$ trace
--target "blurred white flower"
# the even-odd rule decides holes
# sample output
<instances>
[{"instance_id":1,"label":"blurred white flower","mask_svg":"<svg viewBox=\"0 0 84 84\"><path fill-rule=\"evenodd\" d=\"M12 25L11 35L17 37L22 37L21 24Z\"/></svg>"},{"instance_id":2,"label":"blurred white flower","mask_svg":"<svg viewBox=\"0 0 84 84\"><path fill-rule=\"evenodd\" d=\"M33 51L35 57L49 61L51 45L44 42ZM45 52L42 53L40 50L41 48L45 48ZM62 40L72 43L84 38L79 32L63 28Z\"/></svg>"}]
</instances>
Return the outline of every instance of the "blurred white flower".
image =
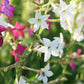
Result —
<instances>
[{"instance_id":1,"label":"blurred white flower","mask_svg":"<svg viewBox=\"0 0 84 84\"><path fill-rule=\"evenodd\" d=\"M57 36L57 39L52 41L48 40L50 39L44 38L43 39L44 46L41 45L36 47L36 50L40 52L45 53L44 60L44 62L48 61L50 59L51 55L57 56L56 52L55 54L52 53L56 50L56 46L57 48L60 40Z\"/></svg>"},{"instance_id":2,"label":"blurred white flower","mask_svg":"<svg viewBox=\"0 0 84 84\"><path fill-rule=\"evenodd\" d=\"M78 15L76 19L76 22L79 27L82 25L84 26L84 11Z\"/></svg>"},{"instance_id":3,"label":"blurred white flower","mask_svg":"<svg viewBox=\"0 0 84 84\"><path fill-rule=\"evenodd\" d=\"M46 68L41 68L41 73L39 77L38 76L38 80L42 80L44 84L45 83L46 84L48 82L48 78L46 77L50 77L54 74L53 73L52 71L49 71L50 67L49 63L44 67Z\"/></svg>"},{"instance_id":4,"label":"blurred white flower","mask_svg":"<svg viewBox=\"0 0 84 84\"><path fill-rule=\"evenodd\" d=\"M62 0L60 0L60 7L55 7L54 5L55 10L54 8L53 12L60 14L60 19L61 23L60 21L62 27L66 30L69 30L71 34L72 31L72 27L74 22L73 10L74 12L74 6L73 6L71 1L69 5L68 5Z\"/></svg>"},{"instance_id":5,"label":"blurred white flower","mask_svg":"<svg viewBox=\"0 0 84 84\"><path fill-rule=\"evenodd\" d=\"M8 26L8 22L7 24L4 20L4 16L5 15L1 14L0 19L0 25L6 27L7 29Z\"/></svg>"},{"instance_id":6,"label":"blurred white flower","mask_svg":"<svg viewBox=\"0 0 84 84\"><path fill-rule=\"evenodd\" d=\"M37 13L36 11L35 18L32 18L28 20L29 23L34 24L34 32L35 32L39 29L40 25L43 29L44 28L48 29L48 26L46 22L45 22L48 18L50 15L40 15L38 11Z\"/></svg>"},{"instance_id":7,"label":"blurred white flower","mask_svg":"<svg viewBox=\"0 0 84 84\"><path fill-rule=\"evenodd\" d=\"M19 81L19 84L30 84L25 82L27 81L23 79L21 75Z\"/></svg>"},{"instance_id":8,"label":"blurred white flower","mask_svg":"<svg viewBox=\"0 0 84 84\"><path fill-rule=\"evenodd\" d=\"M78 27L80 28L75 29L73 37L73 39L79 42L83 40L84 40L84 30L82 26Z\"/></svg>"}]
</instances>

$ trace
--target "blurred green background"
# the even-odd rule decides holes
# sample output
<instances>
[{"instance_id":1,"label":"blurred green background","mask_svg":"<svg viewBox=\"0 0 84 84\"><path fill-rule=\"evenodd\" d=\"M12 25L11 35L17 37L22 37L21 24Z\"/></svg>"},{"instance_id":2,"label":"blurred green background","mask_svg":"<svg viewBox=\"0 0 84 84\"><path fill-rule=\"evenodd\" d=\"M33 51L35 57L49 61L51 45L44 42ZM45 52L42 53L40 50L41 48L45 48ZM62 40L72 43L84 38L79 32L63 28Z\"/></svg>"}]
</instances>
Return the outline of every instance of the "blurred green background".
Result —
<instances>
[{"instance_id":1,"label":"blurred green background","mask_svg":"<svg viewBox=\"0 0 84 84\"><path fill-rule=\"evenodd\" d=\"M56 60L59 60L59 58L51 57L52 58L50 62L49 60L51 67L51 69L55 75L49 78L49 80L53 80L57 78L63 77L63 76L67 78L68 80L64 82L55 83L58 84L80 84L77 82L81 80L83 83L84 81L84 59L77 61L78 66L77 64L76 68L77 69L73 72L70 67L68 63L64 64L60 63ZM35 13L35 7L37 6L32 3L35 0L9 0L10 2L10 4L14 5L15 9L14 18L13 16L12 21L14 26L17 21L18 21L22 24L26 24L27 26L27 30L30 26L30 25L27 21L28 19L33 18ZM1 67L5 67L7 66L15 63L14 58L14 57L15 56L11 55L11 51L13 50L8 42L7 41L5 42L4 43L2 47L0 47L0 69ZM60 32L62 32L64 36L65 43L67 44L70 40L70 33L68 31L64 31L62 27L61 29L60 23L53 23L53 25L51 27L51 31L46 30L42 32L41 37L42 38L44 37L53 40L53 37L57 36L56 37L60 35ZM43 62L43 56L44 58L43 53L41 57L39 56L37 56L37 52L32 52L27 58L25 64L27 66L32 68L39 69L43 67L45 67L43 66L47 64ZM16 72L15 68L13 68L6 72L2 71L0 71L0 84L14 84L14 83L16 76ZM23 43L24 45L29 47L30 43L33 42L33 37L30 38L26 33L25 36L23 39ZM28 78L32 80L33 80L36 74L37 73L35 73L31 71L26 71L26 73L25 75L22 71L23 76L24 75ZM83 50L84 52L84 47L80 46L76 44L77 45L74 45L71 49L70 53L72 52L76 52L78 48L81 48L82 49L82 53L84 53ZM52 17L51 15L52 20L54 18L58 18L60 17L56 17L56 15L51 11L48 12L51 13ZM66 73L63 74L63 72L64 68ZM8 20L6 16L6 20L8 23ZM49 0L45 0L46 3ZM66 0L68 4L68 1L70 1L70 0ZM1 0L0 0L1 3L3 1ZM66 48L65 51L66 53ZM82 68L80 67L83 66ZM55 0L57 1L59 0Z\"/></svg>"}]
</instances>

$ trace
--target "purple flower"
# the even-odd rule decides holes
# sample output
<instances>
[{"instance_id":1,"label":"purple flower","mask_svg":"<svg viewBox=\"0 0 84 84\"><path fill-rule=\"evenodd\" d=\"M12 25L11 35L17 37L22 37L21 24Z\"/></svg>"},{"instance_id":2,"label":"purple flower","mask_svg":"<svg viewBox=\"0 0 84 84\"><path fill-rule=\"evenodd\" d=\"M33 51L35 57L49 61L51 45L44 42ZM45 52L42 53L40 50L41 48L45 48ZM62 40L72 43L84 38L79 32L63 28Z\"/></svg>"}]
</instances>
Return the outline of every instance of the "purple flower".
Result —
<instances>
[{"instance_id":1,"label":"purple flower","mask_svg":"<svg viewBox=\"0 0 84 84\"><path fill-rule=\"evenodd\" d=\"M5 31L7 29L5 27L0 25L0 48L3 44L3 40L1 32Z\"/></svg>"},{"instance_id":2,"label":"purple flower","mask_svg":"<svg viewBox=\"0 0 84 84\"><path fill-rule=\"evenodd\" d=\"M32 26L27 30L27 31L30 37L33 36L34 36L34 30Z\"/></svg>"},{"instance_id":3,"label":"purple flower","mask_svg":"<svg viewBox=\"0 0 84 84\"><path fill-rule=\"evenodd\" d=\"M51 25L54 23L52 22L46 22L48 25L48 29L51 30ZM51 13L50 16L49 15L48 19L51 19Z\"/></svg>"},{"instance_id":4,"label":"purple flower","mask_svg":"<svg viewBox=\"0 0 84 84\"><path fill-rule=\"evenodd\" d=\"M10 18L10 16L13 17L15 9L14 6L10 5L9 6L9 1L7 0L3 0L3 3L1 4L0 5L1 6L0 13L5 14L6 14L6 15L8 18L10 23L12 24L12 22Z\"/></svg>"},{"instance_id":5,"label":"purple flower","mask_svg":"<svg viewBox=\"0 0 84 84\"><path fill-rule=\"evenodd\" d=\"M20 45L22 44L18 44L17 47L17 49L12 51L11 54L12 52L12 54L15 58L15 62L19 61L20 60L17 56L17 54L21 56L22 56L24 52L27 47L25 46Z\"/></svg>"},{"instance_id":6,"label":"purple flower","mask_svg":"<svg viewBox=\"0 0 84 84\"><path fill-rule=\"evenodd\" d=\"M76 60L73 58L70 59L71 63L69 64L72 70L75 71L76 64L72 63L73 62Z\"/></svg>"},{"instance_id":7,"label":"purple flower","mask_svg":"<svg viewBox=\"0 0 84 84\"><path fill-rule=\"evenodd\" d=\"M13 34L15 40L19 37L17 36L24 37L24 35L23 31L26 27L26 25L19 25L21 24L17 21L14 28L12 29L11 30L12 35Z\"/></svg>"}]
</instances>

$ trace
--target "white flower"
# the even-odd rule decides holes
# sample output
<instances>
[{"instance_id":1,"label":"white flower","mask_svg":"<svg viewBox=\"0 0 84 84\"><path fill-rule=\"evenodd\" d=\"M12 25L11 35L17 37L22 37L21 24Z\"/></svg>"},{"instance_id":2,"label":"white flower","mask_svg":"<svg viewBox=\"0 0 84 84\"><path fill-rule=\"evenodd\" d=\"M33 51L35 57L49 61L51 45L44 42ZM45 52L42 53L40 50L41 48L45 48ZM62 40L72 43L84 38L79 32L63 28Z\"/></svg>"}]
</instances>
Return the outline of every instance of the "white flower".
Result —
<instances>
[{"instance_id":1,"label":"white flower","mask_svg":"<svg viewBox=\"0 0 84 84\"><path fill-rule=\"evenodd\" d=\"M21 75L19 81L19 84L30 84L25 82L27 81L23 79Z\"/></svg>"},{"instance_id":2,"label":"white flower","mask_svg":"<svg viewBox=\"0 0 84 84\"><path fill-rule=\"evenodd\" d=\"M74 35L73 35L73 39L77 41L80 42L80 41L84 40L84 33L83 34L84 30L82 31L83 27L81 26L78 28L74 30ZM82 32L81 32L82 31Z\"/></svg>"},{"instance_id":3,"label":"white flower","mask_svg":"<svg viewBox=\"0 0 84 84\"><path fill-rule=\"evenodd\" d=\"M36 47L36 50L40 52L45 53L44 59L44 63L45 62L50 59L51 55L57 56L56 52L54 55L53 53L56 49L57 46L58 48L59 40L60 40L57 36L57 39L52 41L48 40L50 39L44 38L43 39L44 46L40 46L42 45Z\"/></svg>"},{"instance_id":4,"label":"white flower","mask_svg":"<svg viewBox=\"0 0 84 84\"><path fill-rule=\"evenodd\" d=\"M65 44L63 40L63 36L61 32L60 34L60 41L58 45L58 48L52 53L55 54L56 54L61 58L63 53L63 49ZM55 40L57 40L57 37L54 37ZM58 53L59 54L57 54L57 53Z\"/></svg>"},{"instance_id":5,"label":"white flower","mask_svg":"<svg viewBox=\"0 0 84 84\"><path fill-rule=\"evenodd\" d=\"M84 12L83 12L79 14L76 19L76 22L78 25L79 26L83 25L84 27Z\"/></svg>"},{"instance_id":6,"label":"white flower","mask_svg":"<svg viewBox=\"0 0 84 84\"><path fill-rule=\"evenodd\" d=\"M39 29L40 25L43 29L44 28L48 29L48 26L46 22L45 21L47 20L50 15L41 15L37 12L36 11L35 18L32 18L28 20L29 23L34 24L34 32L35 32Z\"/></svg>"},{"instance_id":7,"label":"white flower","mask_svg":"<svg viewBox=\"0 0 84 84\"><path fill-rule=\"evenodd\" d=\"M53 74L53 72L48 70L50 69L49 63L45 66L46 67L41 69L41 73L39 77L38 76L38 80L42 80L44 81L42 82L46 84L48 80L47 76L48 77L51 77Z\"/></svg>"},{"instance_id":8,"label":"white flower","mask_svg":"<svg viewBox=\"0 0 84 84\"><path fill-rule=\"evenodd\" d=\"M3 27L8 27L8 22L7 24L4 20L4 16L5 15L1 14L0 19L0 25L5 26Z\"/></svg>"},{"instance_id":9,"label":"white flower","mask_svg":"<svg viewBox=\"0 0 84 84\"><path fill-rule=\"evenodd\" d=\"M61 25L65 30L69 30L71 34L72 30L72 27L74 22L74 18L73 13L74 8L72 4L72 3L71 1L69 5L68 5L62 0L60 0L60 7L53 7L56 8L52 11L61 15L60 16Z\"/></svg>"}]
</instances>

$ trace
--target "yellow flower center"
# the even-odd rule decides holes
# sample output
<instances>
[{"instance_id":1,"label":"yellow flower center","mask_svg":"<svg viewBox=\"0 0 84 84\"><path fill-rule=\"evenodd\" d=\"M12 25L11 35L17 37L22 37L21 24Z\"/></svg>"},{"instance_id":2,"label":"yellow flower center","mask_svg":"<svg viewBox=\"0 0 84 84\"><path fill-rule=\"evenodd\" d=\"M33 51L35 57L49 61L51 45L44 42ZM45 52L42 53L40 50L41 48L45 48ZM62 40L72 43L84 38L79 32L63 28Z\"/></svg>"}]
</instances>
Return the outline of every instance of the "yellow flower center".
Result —
<instances>
[{"instance_id":1,"label":"yellow flower center","mask_svg":"<svg viewBox=\"0 0 84 84\"><path fill-rule=\"evenodd\" d=\"M39 21L37 22L41 22L41 19L40 18L36 19Z\"/></svg>"},{"instance_id":2,"label":"yellow flower center","mask_svg":"<svg viewBox=\"0 0 84 84\"><path fill-rule=\"evenodd\" d=\"M64 13L67 11L65 10L61 11Z\"/></svg>"}]
</instances>

